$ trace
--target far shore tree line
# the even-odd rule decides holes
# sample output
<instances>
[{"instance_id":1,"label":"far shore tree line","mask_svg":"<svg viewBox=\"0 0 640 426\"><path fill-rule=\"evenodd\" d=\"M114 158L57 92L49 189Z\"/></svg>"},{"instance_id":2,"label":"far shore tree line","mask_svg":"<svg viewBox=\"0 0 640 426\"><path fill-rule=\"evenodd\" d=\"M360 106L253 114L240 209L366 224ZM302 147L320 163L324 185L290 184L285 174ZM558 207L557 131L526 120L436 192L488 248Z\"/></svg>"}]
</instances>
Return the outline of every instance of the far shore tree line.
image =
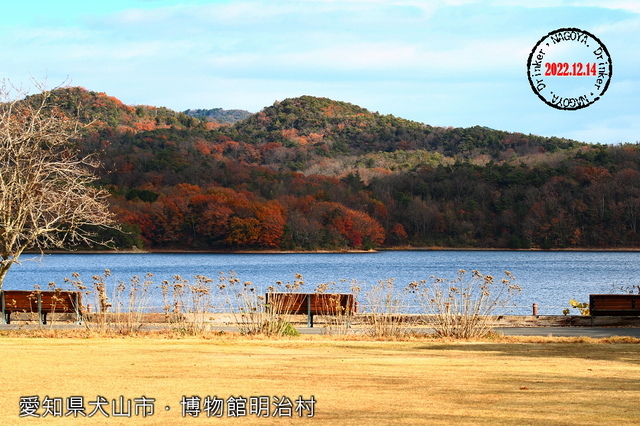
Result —
<instances>
[{"instance_id":1,"label":"far shore tree line","mask_svg":"<svg viewBox=\"0 0 640 426\"><path fill-rule=\"evenodd\" d=\"M121 236L121 244L152 248L213 249L259 248L278 249L305 249L374 248L382 246L426 246L500 248L608 248L640 246L638 223L640 212L640 151L635 147L609 149L634 160L607 166L575 159L553 167L500 164L476 165L460 163L449 166L426 167L373 180L366 185L356 173L341 179L288 172L257 171L245 166L224 165L220 168L233 174L233 182L224 187L213 184L201 186L184 183L165 187L145 185L145 189L112 187L111 208L132 233Z\"/></svg>"}]
</instances>

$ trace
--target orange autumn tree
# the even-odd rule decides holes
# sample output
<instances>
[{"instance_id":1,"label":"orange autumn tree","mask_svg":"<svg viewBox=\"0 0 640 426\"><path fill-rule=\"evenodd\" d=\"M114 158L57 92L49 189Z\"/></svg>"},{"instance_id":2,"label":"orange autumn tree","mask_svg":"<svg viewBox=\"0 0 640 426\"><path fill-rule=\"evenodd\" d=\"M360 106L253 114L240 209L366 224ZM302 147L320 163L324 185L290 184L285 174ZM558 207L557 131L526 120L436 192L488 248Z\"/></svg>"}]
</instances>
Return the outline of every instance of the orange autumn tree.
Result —
<instances>
[{"instance_id":1,"label":"orange autumn tree","mask_svg":"<svg viewBox=\"0 0 640 426\"><path fill-rule=\"evenodd\" d=\"M231 207L227 204L228 198L219 193L208 193L206 194L200 194L192 197L190 201L190 206L192 214L197 218L196 230L201 234L210 238L214 241L224 239L229 229L229 224L234 212Z\"/></svg>"},{"instance_id":2,"label":"orange autumn tree","mask_svg":"<svg viewBox=\"0 0 640 426\"><path fill-rule=\"evenodd\" d=\"M259 221L255 218L251 217L246 218L234 217L230 221L230 228L225 241L229 245L241 247L246 247L256 245L259 239L260 227Z\"/></svg>"},{"instance_id":3,"label":"orange autumn tree","mask_svg":"<svg viewBox=\"0 0 640 426\"><path fill-rule=\"evenodd\" d=\"M275 201L269 201L265 203L255 202L251 206L252 215L248 217L233 217L230 221L229 231L225 241L229 245L244 247L254 246L275 248L280 246L286 221L284 209L280 204Z\"/></svg>"},{"instance_id":4,"label":"orange autumn tree","mask_svg":"<svg viewBox=\"0 0 640 426\"><path fill-rule=\"evenodd\" d=\"M338 232L348 240L350 247L359 248L373 248L383 243L385 239L385 233L383 227L374 219L366 213L342 207L339 215L333 220L332 224Z\"/></svg>"},{"instance_id":5,"label":"orange autumn tree","mask_svg":"<svg viewBox=\"0 0 640 426\"><path fill-rule=\"evenodd\" d=\"M256 219L260 222L260 234L257 242L259 246L267 247L271 247L275 248L280 246L282 237L284 233L284 229L286 222L286 216L284 208L276 201L269 201L263 204L258 204L254 207Z\"/></svg>"}]
</instances>

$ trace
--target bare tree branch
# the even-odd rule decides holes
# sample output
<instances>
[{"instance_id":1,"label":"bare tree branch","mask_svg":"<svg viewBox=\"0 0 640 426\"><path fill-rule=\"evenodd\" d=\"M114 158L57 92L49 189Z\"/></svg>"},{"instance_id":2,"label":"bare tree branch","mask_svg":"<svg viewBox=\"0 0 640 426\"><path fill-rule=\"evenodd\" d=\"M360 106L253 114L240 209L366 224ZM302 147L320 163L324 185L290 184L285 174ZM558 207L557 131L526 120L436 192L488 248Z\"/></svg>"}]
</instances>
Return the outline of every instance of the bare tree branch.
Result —
<instances>
[{"instance_id":1,"label":"bare tree branch","mask_svg":"<svg viewBox=\"0 0 640 426\"><path fill-rule=\"evenodd\" d=\"M77 243L96 243L94 236L87 230L89 225L114 227L113 215L108 211L107 200L108 193L93 186L97 178L92 171L101 164L92 156L78 157L78 152L71 141L82 127L77 118L69 117L57 106L50 102L50 92L40 87L41 93L24 99L16 99L12 93L24 96L24 92L4 82L0 88L0 142L0 290L7 272L25 250L36 248L41 250L54 247L58 248Z\"/></svg>"}]
</instances>

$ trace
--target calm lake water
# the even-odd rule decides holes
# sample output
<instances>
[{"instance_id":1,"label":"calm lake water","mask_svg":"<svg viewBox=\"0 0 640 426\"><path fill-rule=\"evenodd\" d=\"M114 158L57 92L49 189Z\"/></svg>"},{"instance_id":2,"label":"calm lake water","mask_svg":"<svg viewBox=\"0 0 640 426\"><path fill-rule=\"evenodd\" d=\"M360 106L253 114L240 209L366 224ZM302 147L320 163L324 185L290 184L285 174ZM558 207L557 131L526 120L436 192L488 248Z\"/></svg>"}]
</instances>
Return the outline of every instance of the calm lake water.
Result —
<instances>
[{"instance_id":1,"label":"calm lake water","mask_svg":"<svg viewBox=\"0 0 640 426\"><path fill-rule=\"evenodd\" d=\"M302 291L313 292L317 284L334 281L338 283L337 291L349 291L349 284L341 284L340 280L358 280L363 291L380 280L394 279L395 286L402 291L411 281L428 280L431 276L454 279L459 269L476 270L502 279L504 270L512 272L523 291L515 301L516 307L510 313L530 314L532 303L539 303L539 314L560 314L571 298L587 302L589 293L611 293L614 286L627 286L640 284L640 252L542 252L520 251L383 251L378 253L302 254L56 254L44 256L41 261L24 263L13 266L5 280L4 288L29 290L39 284L44 290L50 281L63 288L70 288L63 280L76 271L85 283L92 283L91 276L103 274L105 268L110 269L112 276L109 282L128 281L135 275L142 277L147 273L153 273L155 285L178 275L193 281L194 275L205 275L217 281L220 272L228 273L234 271L241 281L252 281L261 292L277 281L293 282L295 273L303 274L305 283Z\"/></svg>"}]
</instances>

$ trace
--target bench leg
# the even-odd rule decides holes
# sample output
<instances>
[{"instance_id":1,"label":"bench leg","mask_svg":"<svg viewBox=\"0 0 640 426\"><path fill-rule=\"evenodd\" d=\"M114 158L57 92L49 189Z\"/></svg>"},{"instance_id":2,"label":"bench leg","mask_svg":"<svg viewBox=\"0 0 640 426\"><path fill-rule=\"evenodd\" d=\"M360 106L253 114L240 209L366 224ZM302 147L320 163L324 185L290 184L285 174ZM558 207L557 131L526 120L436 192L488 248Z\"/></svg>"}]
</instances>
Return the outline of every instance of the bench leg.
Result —
<instances>
[{"instance_id":1,"label":"bench leg","mask_svg":"<svg viewBox=\"0 0 640 426\"><path fill-rule=\"evenodd\" d=\"M78 293L75 293L74 303L74 307L76 318L76 323L77 325L81 325L83 323L82 319L82 315L80 310L79 295Z\"/></svg>"},{"instance_id":2,"label":"bench leg","mask_svg":"<svg viewBox=\"0 0 640 426\"><path fill-rule=\"evenodd\" d=\"M310 311L308 314L308 322L307 326L310 328L313 328L313 315Z\"/></svg>"},{"instance_id":3,"label":"bench leg","mask_svg":"<svg viewBox=\"0 0 640 426\"><path fill-rule=\"evenodd\" d=\"M6 311L4 321L5 324L10 324L11 320L10 317L11 313L10 311Z\"/></svg>"},{"instance_id":4,"label":"bench leg","mask_svg":"<svg viewBox=\"0 0 640 426\"><path fill-rule=\"evenodd\" d=\"M46 325L47 323L46 317L47 313L48 312L42 312L40 318L40 324Z\"/></svg>"},{"instance_id":5,"label":"bench leg","mask_svg":"<svg viewBox=\"0 0 640 426\"><path fill-rule=\"evenodd\" d=\"M313 327L313 315L311 309L311 299L312 295L311 294L307 294L306 297L306 301L308 317L308 327L311 328Z\"/></svg>"}]
</instances>

